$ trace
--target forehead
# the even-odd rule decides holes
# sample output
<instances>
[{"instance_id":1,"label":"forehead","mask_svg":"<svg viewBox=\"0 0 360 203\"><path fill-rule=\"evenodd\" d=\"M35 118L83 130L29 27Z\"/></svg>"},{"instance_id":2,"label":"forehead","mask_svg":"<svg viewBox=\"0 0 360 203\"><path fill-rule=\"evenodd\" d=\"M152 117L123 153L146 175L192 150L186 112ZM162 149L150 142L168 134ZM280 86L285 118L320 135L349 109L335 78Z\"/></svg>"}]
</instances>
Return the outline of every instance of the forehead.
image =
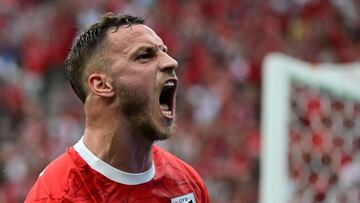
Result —
<instances>
[{"instance_id":1,"label":"forehead","mask_svg":"<svg viewBox=\"0 0 360 203\"><path fill-rule=\"evenodd\" d=\"M109 29L107 33L108 42L113 45L112 47L117 50L121 50L122 52L126 52L140 44L147 44L161 46L163 45L163 42L160 37L156 34L154 30L145 25L139 24L135 24L137 25L126 26L122 26L115 32L113 32L117 29L113 28Z\"/></svg>"}]
</instances>

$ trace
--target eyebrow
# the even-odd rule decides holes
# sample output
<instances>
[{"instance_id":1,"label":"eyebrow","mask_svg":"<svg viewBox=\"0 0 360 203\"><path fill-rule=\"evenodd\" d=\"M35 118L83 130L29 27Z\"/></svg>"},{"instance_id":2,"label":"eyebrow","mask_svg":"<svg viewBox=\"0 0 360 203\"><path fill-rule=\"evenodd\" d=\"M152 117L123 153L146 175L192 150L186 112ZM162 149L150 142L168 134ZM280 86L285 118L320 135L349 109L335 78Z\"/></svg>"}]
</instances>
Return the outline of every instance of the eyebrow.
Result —
<instances>
[{"instance_id":1,"label":"eyebrow","mask_svg":"<svg viewBox=\"0 0 360 203\"><path fill-rule=\"evenodd\" d=\"M168 49L166 45L161 45L147 44L143 44L145 45L141 45L135 48L133 52L134 54L138 53L142 51L152 51L157 52L155 51L160 50L166 53L167 53Z\"/></svg>"}]
</instances>

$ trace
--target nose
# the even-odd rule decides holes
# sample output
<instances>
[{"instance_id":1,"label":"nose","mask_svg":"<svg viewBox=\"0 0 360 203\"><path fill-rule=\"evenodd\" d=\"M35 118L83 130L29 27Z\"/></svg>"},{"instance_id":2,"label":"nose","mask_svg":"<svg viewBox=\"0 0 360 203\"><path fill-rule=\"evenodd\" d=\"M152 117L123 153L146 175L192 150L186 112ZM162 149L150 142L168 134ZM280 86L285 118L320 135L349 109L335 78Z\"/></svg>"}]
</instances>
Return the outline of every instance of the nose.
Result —
<instances>
[{"instance_id":1,"label":"nose","mask_svg":"<svg viewBox=\"0 0 360 203\"><path fill-rule=\"evenodd\" d=\"M161 71L166 72L172 73L176 70L178 66L178 62L173 58L169 55L167 53L163 52L162 57L160 64L160 69Z\"/></svg>"}]
</instances>

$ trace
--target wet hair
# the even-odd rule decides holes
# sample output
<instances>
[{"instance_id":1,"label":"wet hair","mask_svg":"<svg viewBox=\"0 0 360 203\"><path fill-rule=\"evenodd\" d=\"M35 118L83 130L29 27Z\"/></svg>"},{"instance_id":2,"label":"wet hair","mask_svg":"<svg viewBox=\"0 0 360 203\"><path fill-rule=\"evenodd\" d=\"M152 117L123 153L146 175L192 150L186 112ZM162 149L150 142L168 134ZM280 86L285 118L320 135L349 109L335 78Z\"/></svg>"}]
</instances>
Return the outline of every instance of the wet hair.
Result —
<instances>
[{"instance_id":1,"label":"wet hair","mask_svg":"<svg viewBox=\"0 0 360 203\"><path fill-rule=\"evenodd\" d=\"M127 15L116 15L112 13L106 13L95 23L87 27L81 32L78 35L74 40L73 44L65 60L65 74L71 86L75 93L80 99L83 103L86 100L87 92L82 82L83 74L87 65L91 60L90 60L96 53L104 40L106 31L112 27L116 28L115 33L119 27L125 25L130 26L134 24L144 24L144 18Z\"/></svg>"}]
</instances>

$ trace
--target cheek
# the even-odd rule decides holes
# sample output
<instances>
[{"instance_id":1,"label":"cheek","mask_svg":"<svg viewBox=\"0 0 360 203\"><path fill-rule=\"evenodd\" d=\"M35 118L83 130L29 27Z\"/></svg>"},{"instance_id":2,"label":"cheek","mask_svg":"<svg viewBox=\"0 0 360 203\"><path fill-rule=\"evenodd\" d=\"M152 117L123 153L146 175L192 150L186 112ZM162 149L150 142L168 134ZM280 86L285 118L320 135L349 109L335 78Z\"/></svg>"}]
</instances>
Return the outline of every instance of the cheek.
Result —
<instances>
[{"instance_id":1,"label":"cheek","mask_svg":"<svg viewBox=\"0 0 360 203\"><path fill-rule=\"evenodd\" d=\"M115 82L119 85L116 86L120 86L129 88L135 91L143 91L147 89L150 85L149 80L145 79L147 78L132 76L122 76L124 77L121 77Z\"/></svg>"},{"instance_id":2,"label":"cheek","mask_svg":"<svg viewBox=\"0 0 360 203\"><path fill-rule=\"evenodd\" d=\"M158 73L157 75L156 72L153 67L151 67L145 66L140 68L138 67L133 67L133 70L129 70L121 74L117 74L120 76L117 79L122 82L124 83L131 84L134 86L142 86L147 85L145 86L153 85L155 81L160 79L161 75L160 77Z\"/></svg>"},{"instance_id":3,"label":"cheek","mask_svg":"<svg viewBox=\"0 0 360 203\"><path fill-rule=\"evenodd\" d=\"M131 66L133 67L129 67L126 71L122 71L121 74L114 74L113 77L114 82L119 86L119 91L121 91L121 87L127 87L128 89L144 96L152 98L159 91L157 91L160 87L159 83L157 82L161 78L161 74L157 74L157 71L153 68L155 67L147 66L137 67Z\"/></svg>"},{"instance_id":4,"label":"cheek","mask_svg":"<svg viewBox=\"0 0 360 203\"><path fill-rule=\"evenodd\" d=\"M141 115L142 115L144 111L148 108L147 106L149 102L149 98L148 96L144 94L144 91L140 91L136 88L128 86L123 84L119 84L116 89L118 102L119 107L124 114L129 118L136 118Z\"/></svg>"},{"instance_id":5,"label":"cheek","mask_svg":"<svg viewBox=\"0 0 360 203\"><path fill-rule=\"evenodd\" d=\"M155 96L154 98L155 93L153 84L146 82L148 81L141 80L138 78L128 78L128 80L126 81L120 80L116 82L116 90L120 103L126 103L127 105L131 105L131 103L136 103L138 106L140 101L142 105L146 105L151 102L155 100Z\"/></svg>"}]
</instances>

